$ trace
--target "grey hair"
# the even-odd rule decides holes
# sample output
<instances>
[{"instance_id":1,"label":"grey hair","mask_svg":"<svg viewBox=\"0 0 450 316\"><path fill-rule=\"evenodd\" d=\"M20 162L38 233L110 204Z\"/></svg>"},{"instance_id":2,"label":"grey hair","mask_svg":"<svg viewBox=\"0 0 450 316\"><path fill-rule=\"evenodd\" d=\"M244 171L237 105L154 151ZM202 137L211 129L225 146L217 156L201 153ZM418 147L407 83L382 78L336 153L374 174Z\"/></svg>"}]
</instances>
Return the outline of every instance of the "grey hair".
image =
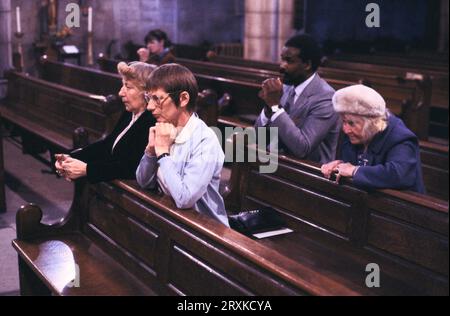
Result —
<instances>
[{"instance_id":1,"label":"grey hair","mask_svg":"<svg viewBox=\"0 0 450 316\"><path fill-rule=\"evenodd\" d=\"M132 81L142 90L146 90L149 85L149 79L150 75L156 67L155 65L141 62L133 62L127 63L123 62L119 62L117 66L118 72L124 79Z\"/></svg>"},{"instance_id":2,"label":"grey hair","mask_svg":"<svg viewBox=\"0 0 450 316\"><path fill-rule=\"evenodd\" d=\"M372 140L375 135L383 131L387 128L388 123L387 125L388 118L390 114L387 111L384 116L376 117L360 116L362 117L364 121L364 125L362 131L362 135L363 141L366 145L367 144Z\"/></svg>"}]
</instances>

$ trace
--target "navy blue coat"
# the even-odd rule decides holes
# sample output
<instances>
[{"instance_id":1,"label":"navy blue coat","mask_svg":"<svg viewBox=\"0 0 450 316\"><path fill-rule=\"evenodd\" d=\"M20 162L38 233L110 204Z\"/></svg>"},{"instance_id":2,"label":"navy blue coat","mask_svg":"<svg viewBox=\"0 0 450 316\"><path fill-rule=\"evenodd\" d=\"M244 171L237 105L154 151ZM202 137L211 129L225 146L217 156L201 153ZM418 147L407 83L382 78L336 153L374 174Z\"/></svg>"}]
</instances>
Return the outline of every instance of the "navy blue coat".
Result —
<instances>
[{"instance_id":1,"label":"navy blue coat","mask_svg":"<svg viewBox=\"0 0 450 316\"><path fill-rule=\"evenodd\" d=\"M414 191L421 193L425 193L423 181L418 140L415 134L408 129L401 120L393 115L389 115L387 128L372 139L365 154L364 155L362 146L351 144L348 137L344 136L341 149L340 159L351 164L361 166L356 173L353 179L353 183L358 187L368 190L375 189L397 189Z\"/></svg>"}]
</instances>

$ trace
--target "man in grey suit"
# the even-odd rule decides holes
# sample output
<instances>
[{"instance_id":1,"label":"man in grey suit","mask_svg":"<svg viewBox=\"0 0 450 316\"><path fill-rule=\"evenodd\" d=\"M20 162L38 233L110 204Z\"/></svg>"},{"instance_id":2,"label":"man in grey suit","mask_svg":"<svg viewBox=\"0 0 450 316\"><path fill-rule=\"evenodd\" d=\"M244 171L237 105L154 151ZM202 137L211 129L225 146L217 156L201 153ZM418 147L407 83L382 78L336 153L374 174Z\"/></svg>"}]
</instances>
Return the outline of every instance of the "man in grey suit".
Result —
<instances>
[{"instance_id":1,"label":"man in grey suit","mask_svg":"<svg viewBox=\"0 0 450 316\"><path fill-rule=\"evenodd\" d=\"M333 108L332 99L335 91L317 73L321 58L321 54L319 46L313 38L307 35L296 35L288 40L282 50L281 57L280 72L283 78L271 78L264 81L259 95L266 103L264 109L256 121L255 127L278 127L279 152L289 153L301 159L305 159L323 163L328 162L334 159L340 130L340 125L338 117Z\"/></svg>"}]
</instances>

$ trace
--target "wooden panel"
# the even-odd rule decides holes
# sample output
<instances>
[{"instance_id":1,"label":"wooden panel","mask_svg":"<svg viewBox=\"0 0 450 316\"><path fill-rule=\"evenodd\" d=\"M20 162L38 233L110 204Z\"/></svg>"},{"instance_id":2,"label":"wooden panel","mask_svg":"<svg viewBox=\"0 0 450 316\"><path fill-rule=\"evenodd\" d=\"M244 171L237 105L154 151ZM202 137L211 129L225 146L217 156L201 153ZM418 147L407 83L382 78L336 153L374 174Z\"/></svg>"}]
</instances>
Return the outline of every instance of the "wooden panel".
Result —
<instances>
[{"instance_id":1,"label":"wooden panel","mask_svg":"<svg viewBox=\"0 0 450 316\"><path fill-rule=\"evenodd\" d=\"M267 202L276 207L282 208L294 216L309 220L313 222L333 229L344 235L348 235L348 230L350 215L350 205L341 202L332 198L321 196L316 192L312 191L300 186L281 181L273 177L265 175L260 175L253 173L248 180L248 190L247 194L251 197ZM272 194L276 192L276 199ZM274 192L274 188L278 188Z\"/></svg>"},{"instance_id":2,"label":"wooden panel","mask_svg":"<svg viewBox=\"0 0 450 316\"><path fill-rule=\"evenodd\" d=\"M160 234L153 228L144 225L132 218L121 213L118 208L113 206L97 196L97 198L92 200L89 209L89 221L110 238L129 251L136 256L155 271L155 259L158 255L157 248L157 244Z\"/></svg>"},{"instance_id":3,"label":"wooden panel","mask_svg":"<svg viewBox=\"0 0 450 316\"><path fill-rule=\"evenodd\" d=\"M215 271L226 279L230 279L231 284L237 284L245 290L240 291L269 295L299 295L299 291L292 288L266 271L259 269L257 265L253 265L239 257L235 253L229 252L222 246L214 243L195 231L186 227L179 222L167 216L165 212L155 207L143 204L134 196L128 193L124 194L108 184L103 183L94 187L97 194L110 201L115 209L120 206L120 212L132 217L137 221L145 226L152 225L159 235L155 265L159 278L158 282L164 282L157 285L163 293L174 294L185 291L176 283L169 285L173 274L170 267L172 258L170 254L173 250L173 244L185 250L191 255L209 267L213 267ZM193 274L196 280L195 291L210 287L208 282L204 283ZM193 270L183 267L179 267L185 272ZM181 213L192 212L186 210ZM201 272L204 268L199 268ZM108 214L113 211L109 210ZM197 212L193 213L198 216ZM165 290L162 285L166 286Z\"/></svg>"},{"instance_id":4,"label":"wooden panel","mask_svg":"<svg viewBox=\"0 0 450 316\"><path fill-rule=\"evenodd\" d=\"M207 262L191 253L177 244L172 246L170 255L169 272L169 286L175 289L180 294L186 295L211 296L225 296L250 295L255 294L248 291L243 285L238 283L223 272L218 270Z\"/></svg>"},{"instance_id":5,"label":"wooden panel","mask_svg":"<svg viewBox=\"0 0 450 316\"><path fill-rule=\"evenodd\" d=\"M448 276L448 239L440 235L428 232L412 225L380 216L376 214L371 214L368 227L368 244L377 248L388 252L392 254L426 267L430 268L437 272Z\"/></svg>"},{"instance_id":6,"label":"wooden panel","mask_svg":"<svg viewBox=\"0 0 450 316\"><path fill-rule=\"evenodd\" d=\"M376 193L369 195L369 201L368 201L370 208L379 214L380 213L401 221L408 222L414 225L443 235L448 237L449 230L448 213L448 204L443 201L419 195L420 199L415 204L414 199L417 197L411 193L408 200L395 197L388 194ZM434 204L439 202L439 206L447 209L443 211L439 211L434 208ZM427 206L423 206L422 204L428 204Z\"/></svg>"}]
</instances>

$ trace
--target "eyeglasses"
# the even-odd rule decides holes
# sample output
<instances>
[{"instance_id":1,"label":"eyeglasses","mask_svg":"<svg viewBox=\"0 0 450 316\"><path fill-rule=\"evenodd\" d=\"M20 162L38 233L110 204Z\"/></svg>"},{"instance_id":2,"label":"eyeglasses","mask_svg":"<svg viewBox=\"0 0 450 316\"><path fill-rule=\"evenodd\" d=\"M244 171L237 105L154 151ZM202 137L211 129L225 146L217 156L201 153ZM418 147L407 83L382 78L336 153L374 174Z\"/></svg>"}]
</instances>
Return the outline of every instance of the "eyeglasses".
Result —
<instances>
[{"instance_id":1,"label":"eyeglasses","mask_svg":"<svg viewBox=\"0 0 450 316\"><path fill-rule=\"evenodd\" d=\"M177 92L168 93L167 96L161 98L153 94L147 93L149 92L144 92L144 99L147 104L151 102L153 102L157 107L161 107L162 105L169 96L173 94L176 94Z\"/></svg>"}]
</instances>

